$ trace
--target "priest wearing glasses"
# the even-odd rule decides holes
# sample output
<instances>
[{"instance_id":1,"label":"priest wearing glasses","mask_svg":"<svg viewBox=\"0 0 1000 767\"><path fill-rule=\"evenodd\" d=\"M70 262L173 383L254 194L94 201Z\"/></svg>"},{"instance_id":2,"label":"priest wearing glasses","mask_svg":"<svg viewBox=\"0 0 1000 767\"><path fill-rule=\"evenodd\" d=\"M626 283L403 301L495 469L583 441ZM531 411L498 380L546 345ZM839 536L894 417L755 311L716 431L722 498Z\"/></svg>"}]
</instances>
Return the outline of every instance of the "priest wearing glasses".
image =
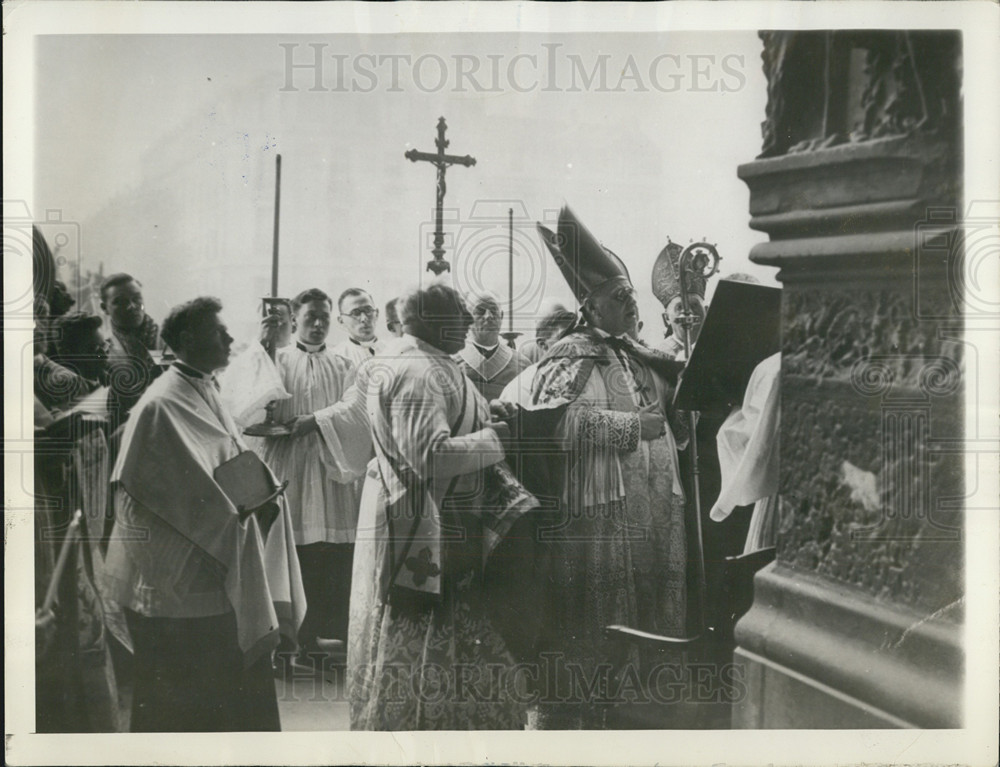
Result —
<instances>
[{"instance_id":1,"label":"priest wearing glasses","mask_svg":"<svg viewBox=\"0 0 1000 767\"><path fill-rule=\"evenodd\" d=\"M383 345L376 335L376 327L379 311L372 299L371 295L362 289L352 287L343 291L338 300L338 323L346 329L349 335L348 339L334 346L333 352L350 360L355 367L376 356L382 352Z\"/></svg>"}]
</instances>

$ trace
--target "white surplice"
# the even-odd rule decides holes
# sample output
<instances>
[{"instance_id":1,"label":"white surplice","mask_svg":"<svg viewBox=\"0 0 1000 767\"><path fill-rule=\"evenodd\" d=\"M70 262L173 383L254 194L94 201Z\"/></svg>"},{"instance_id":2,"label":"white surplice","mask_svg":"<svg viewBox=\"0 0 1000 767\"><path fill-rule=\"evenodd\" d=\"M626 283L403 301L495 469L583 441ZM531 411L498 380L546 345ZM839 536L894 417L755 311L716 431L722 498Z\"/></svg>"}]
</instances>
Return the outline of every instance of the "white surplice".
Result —
<instances>
[{"instance_id":1,"label":"white surplice","mask_svg":"<svg viewBox=\"0 0 1000 767\"><path fill-rule=\"evenodd\" d=\"M239 644L249 659L276 646L278 631L294 638L306 610L296 553L286 534L291 522L285 502L279 497L280 513L265 540L252 516L241 523L236 508L213 478L215 469L247 448L234 422L225 409L210 379L189 376L173 366L151 384L132 411L111 481L116 493L116 526L109 545L105 571L109 596L124 606L151 617L192 618L235 612Z\"/></svg>"},{"instance_id":2,"label":"white surplice","mask_svg":"<svg viewBox=\"0 0 1000 767\"><path fill-rule=\"evenodd\" d=\"M319 542L350 543L354 541L359 503L358 473L345 473L323 458L325 446L319 430L300 437L269 437L256 441L254 448L280 480L289 480L286 495L291 513L296 546L301 546ZM248 375L257 371L258 379L254 381L237 381L228 376L223 386L230 393L239 385L245 401L259 406L261 398L253 393L262 391L274 393L274 371L289 397L275 401L274 419L280 423L326 408L340 401L354 381L355 371L350 361L327 348L312 353L295 343L277 350L273 364L258 343L246 353L253 355L256 362L239 366ZM238 419L245 425L254 416L254 409L232 405Z\"/></svg>"},{"instance_id":3,"label":"white surplice","mask_svg":"<svg viewBox=\"0 0 1000 767\"><path fill-rule=\"evenodd\" d=\"M356 368L365 362L382 354L384 345L382 341L375 339L370 342L361 342L348 338L348 339L331 347L333 352L349 360Z\"/></svg>"},{"instance_id":4,"label":"white surplice","mask_svg":"<svg viewBox=\"0 0 1000 767\"><path fill-rule=\"evenodd\" d=\"M729 515L734 507L755 503L744 553L749 553L774 544L774 517L779 476L779 459L778 440L780 391L779 382L781 358L778 352L757 365L748 383L742 407L727 418L717 434L717 442L721 473L721 488L719 496L710 513L711 519L721 521Z\"/></svg>"}]
</instances>

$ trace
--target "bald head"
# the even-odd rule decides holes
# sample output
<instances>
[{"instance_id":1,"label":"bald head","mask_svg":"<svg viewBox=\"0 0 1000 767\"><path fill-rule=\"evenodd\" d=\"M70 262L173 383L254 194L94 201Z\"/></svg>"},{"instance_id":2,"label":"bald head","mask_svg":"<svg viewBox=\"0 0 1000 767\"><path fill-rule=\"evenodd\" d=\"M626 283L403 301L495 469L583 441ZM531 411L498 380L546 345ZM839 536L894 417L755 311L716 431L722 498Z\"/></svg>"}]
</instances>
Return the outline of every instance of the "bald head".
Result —
<instances>
[{"instance_id":1,"label":"bald head","mask_svg":"<svg viewBox=\"0 0 1000 767\"><path fill-rule=\"evenodd\" d=\"M504 315L498 297L492 294L485 293L470 297L468 303L472 313L473 323L471 330L473 341L480 346L489 347L497 345Z\"/></svg>"}]
</instances>

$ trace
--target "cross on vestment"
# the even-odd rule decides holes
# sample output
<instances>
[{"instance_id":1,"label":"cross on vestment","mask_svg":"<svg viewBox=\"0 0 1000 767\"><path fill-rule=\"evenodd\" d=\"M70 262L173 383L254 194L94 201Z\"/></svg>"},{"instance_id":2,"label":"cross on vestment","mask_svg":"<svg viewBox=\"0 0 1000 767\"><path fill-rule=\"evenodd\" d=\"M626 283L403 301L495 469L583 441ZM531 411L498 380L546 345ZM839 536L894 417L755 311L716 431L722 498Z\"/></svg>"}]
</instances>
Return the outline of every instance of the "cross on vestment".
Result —
<instances>
[{"instance_id":1,"label":"cross on vestment","mask_svg":"<svg viewBox=\"0 0 1000 767\"><path fill-rule=\"evenodd\" d=\"M439 575L441 571L438 565L432 561L432 554L429 547L425 547L414 557L408 557L405 561L405 565L407 569L414 573L413 581L417 586L421 586L427 581L428 577L435 577Z\"/></svg>"},{"instance_id":2,"label":"cross on vestment","mask_svg":"<svg viewBox=\"0 0 1000 767\"><path fill-rule=\"evenodd\" d=\"M448 166L459 165L470 167L476 165L476 159L468 155L462 156L444 154L451 141L444 139L447 127L445 117L440 117L437 126L438 135L435 141L438 153L428 153L410 149L404 154L405 158L414 162L421 161L431 162L437 169L436 203L433 260L428 262L427 268L437 276L446 271L450 271L450 264L444 259L443 238L443 203L446 190L445 174Z\"/></svg>"}]
</instances>

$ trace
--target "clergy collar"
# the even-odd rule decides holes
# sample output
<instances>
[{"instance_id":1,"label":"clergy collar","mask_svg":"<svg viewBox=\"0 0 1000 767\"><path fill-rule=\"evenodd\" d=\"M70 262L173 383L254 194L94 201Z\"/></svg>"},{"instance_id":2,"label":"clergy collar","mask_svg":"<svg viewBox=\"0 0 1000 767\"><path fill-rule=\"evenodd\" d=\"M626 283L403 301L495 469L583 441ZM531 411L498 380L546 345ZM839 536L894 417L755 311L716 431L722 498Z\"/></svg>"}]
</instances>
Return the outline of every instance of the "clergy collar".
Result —
<instances>
[{"instance_id":1,"label":"clergy collar","mask_svg":"<svg viewBox=\"0 0 1000 767\"><path fill-rule=\"evenodd\" d=\"M326 343L316 344L310 344L297 339L296 340L296 347L301 351L308 353L315 353L324 351L326 347Z\"/></svg>"},{"instance_id":2,"label":"clergy collar","mask_svg":"<svg viewBox=\"0 0 1000 767\"><path fill-rule=\"evenodd\" d=\"M484 358L488 359L496 352L499 347L499 342L491 346L484 346L472 341L472 344L480 353Z\"/></svg>"},{"instance_id":3,"label":"clergy collar","mask_svg":"<svg viewBox=\"0 0 1000 767\"><path fill-rule=\"evenodd\" d=\"M378 340L376 336L370 341L363 341L356 339L353 337L349 337L350 342L358 346L370 349L373 345L377 343Z\"/></svg>"}]
</instances>

